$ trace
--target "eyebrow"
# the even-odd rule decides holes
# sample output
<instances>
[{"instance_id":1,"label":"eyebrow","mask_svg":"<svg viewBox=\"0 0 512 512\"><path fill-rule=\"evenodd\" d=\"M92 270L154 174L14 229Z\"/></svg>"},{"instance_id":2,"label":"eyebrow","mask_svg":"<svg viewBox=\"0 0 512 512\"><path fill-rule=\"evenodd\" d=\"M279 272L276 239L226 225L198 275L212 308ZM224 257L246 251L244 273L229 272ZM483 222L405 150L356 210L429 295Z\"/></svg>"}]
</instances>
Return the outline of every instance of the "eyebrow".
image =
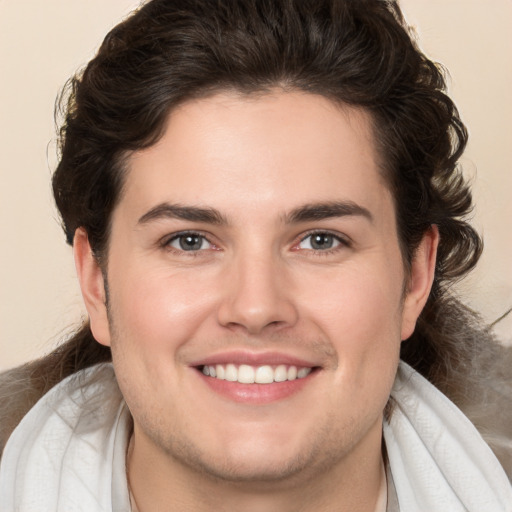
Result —
<instances>
[{"instance_id":1,"label":"eyebrow","mask_svg":"<svg viewBox=\"0 0 512 512\"><path fill-rule=\"evenodd\" d=\"M368 221L373 222L373 217L369 210L351 201L335 201L331 202L313 203L299 207L284 216L285 224L322 220L324 219L348 216L360 216L367 219Z\"/></svg>"},{"instance_id":2,"label":"eyebrow","mask_svg":"<svg viewBox=\"0 0 512 512\"><path fill-rule=\"evenodd\" d=\"M216 225L223 225L227 224L227 220L217 209L191 206L185 206L177 204L161 203L150 210L139 218L138 224L145 224L151 221L163 219L180 219L195 222L201 222Z\"/></svg>"},{"instance_id":3,"label":"eyebrow","mask_svg":"<svg viewBox=\"0 0 512 512\"><path fill-rule=\"evenodd\" d=\"M369 210L351 201L334 201L330 202L312 203L301 206L284 215L283 219L286 224L314 221L332 218L348 216L361 216L373 223L373 217ZM145 224L155 220L166 219L178 219L215 225L228 225L228 220L219 211L213 208L206 207L186 206L178 204L173 204L165 202L158 205L151 209L139 218L138 224Z\"/></svg>"}]
</instances>

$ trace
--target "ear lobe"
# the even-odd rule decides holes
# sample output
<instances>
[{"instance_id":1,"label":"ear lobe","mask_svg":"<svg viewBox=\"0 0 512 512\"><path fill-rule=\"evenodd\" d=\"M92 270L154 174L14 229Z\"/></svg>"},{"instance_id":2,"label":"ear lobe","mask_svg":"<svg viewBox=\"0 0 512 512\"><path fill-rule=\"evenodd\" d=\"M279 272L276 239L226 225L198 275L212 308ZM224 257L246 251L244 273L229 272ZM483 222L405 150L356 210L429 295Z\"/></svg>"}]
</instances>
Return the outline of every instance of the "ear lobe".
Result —
<instances>
[{"instance_id":1,"label":"ear lobe","mask_svg":"<svg viewBox=\"0 0 512 512\"><path fill-rule=\"evenodd\" d=\"M404 340L410 337L414 331L417 320L428 299L434 278L435 272L436 258L439 241L439 231L437 225L432 225L430 229L425 233L421 242L417 249L412 262L410 272L402 316L402 322L401 339Z\"/></svg>"},{"instance_id":2,"label":"ear lobe","mask_svg":"<svg viewBox=\"0 0 512 512\"><path fill-rule=\"evenodd\" d=\"M89 315L91 330L95 339L102 345L110 346L110 334L106 302L105 286L103 274L99 264L92 251L88 238L87 232L82 228L78 228L75 232L73 247L73 251L76 269L85 306Z\"/></svg>"}]
</instances>

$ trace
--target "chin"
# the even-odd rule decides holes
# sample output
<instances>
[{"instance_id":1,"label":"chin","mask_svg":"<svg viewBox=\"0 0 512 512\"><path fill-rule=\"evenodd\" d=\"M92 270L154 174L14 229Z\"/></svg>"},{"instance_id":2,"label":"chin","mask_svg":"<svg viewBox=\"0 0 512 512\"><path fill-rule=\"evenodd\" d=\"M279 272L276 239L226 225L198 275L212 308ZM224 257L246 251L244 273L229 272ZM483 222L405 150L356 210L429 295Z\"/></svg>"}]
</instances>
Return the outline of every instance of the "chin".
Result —
<instances>
[{"instance_id":1,"label":"chin","mask_svg":"<svg viewBox=\"0 0 512 512\"><path fill-rule=\"evenodd\" d=\"M333 466L339 458L343 456L339 449L327 451L311 442L316 436L301 436L299 440L288 438L286 443L281 439L276 441L275 428L273 437L259 435L255 431L250 438L246 436L236 439L232 435L229 441L224 440L201 448L196 445L181 446L178 450L173 446L174 456L178 455L181 463L194 471L216 480L235 483L245 483L269 485L273 482L278 483L285 481L294 482L307 480L309 474L313 474Z\"/></svg>"},{"instance_id":2,"label":"chin","mask_svg":"<svg viewBox=\"0 0 512 512\"><path fill-rule=\"evenodd\" d=\"M200 465L201 472L215 479L236 483L265 483L280 482L291 479L298 474L303 474L308 465L306 458L298 456L278 459L274 456L273 461L266 458L260 453L253 457L249 456L245 453L240 453L235 456L227 457L221 461L217 460L197 460Z\"/></svg>"}]
</instances>

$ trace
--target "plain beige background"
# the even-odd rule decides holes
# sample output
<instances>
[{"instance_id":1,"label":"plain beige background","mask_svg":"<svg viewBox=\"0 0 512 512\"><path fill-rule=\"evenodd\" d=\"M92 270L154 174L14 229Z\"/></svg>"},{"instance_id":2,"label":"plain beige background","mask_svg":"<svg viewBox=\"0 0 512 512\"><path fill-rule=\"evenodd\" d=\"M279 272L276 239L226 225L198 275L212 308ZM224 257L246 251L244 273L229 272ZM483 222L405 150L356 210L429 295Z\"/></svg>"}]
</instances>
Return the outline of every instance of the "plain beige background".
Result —
<instances>
[{"instance_id":1,"label":"plain beige background","mask_svg":"<svg viewBox=\"0 0 512 512\"><path fill-rule=\"evenodd\" d=\"M139 3L134 0L0 0L0 230L1 240L0 263L0 369L5 369L50 351L83 316L80 294L74 275L71 251L65 244L50 194L50 176L56 162L55 131L53 120L54 100L60 88L71 74L91 58L106 32ZM410 23L416 28L421 46L432 58L443 63L451 72L450 90L469 129L470 143L462 164L474 184L476 208L473 225L484 235L486 250L478 269L458 289L465 299L490 322L512 307L512 103L510 97L512 86L512 0L402 0L402 7ZM512 342L512 320L511 315L496 328L499 335L505 342Z\"/></svg>"}]
</instances>

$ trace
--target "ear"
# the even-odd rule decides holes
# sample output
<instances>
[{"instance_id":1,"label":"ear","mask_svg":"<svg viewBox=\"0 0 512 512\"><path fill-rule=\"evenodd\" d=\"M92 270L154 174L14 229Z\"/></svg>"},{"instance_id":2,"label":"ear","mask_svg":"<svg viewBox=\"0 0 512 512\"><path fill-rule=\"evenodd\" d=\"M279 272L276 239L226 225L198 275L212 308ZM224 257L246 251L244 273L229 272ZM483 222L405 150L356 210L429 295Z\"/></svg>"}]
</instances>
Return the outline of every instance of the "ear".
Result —
<instances>
[{"instance_id":1,"label":"ear","mask_svg":"<svg viewBox=\"0 0 512 512\"><path fill-rule=\"evenodd\" d=\"M437 249L439 242L439 231L436 225L432 225L430 229L426 232L414 255L411 265L409 280L408 281L402 317L401 339L404 340L411 336L415 328L416 322L420 314L428 299L434 278L436 261Z\"/></svg>"},{"instance_id":2,"label":"ear","mask_svg":"<svg viewBox=\"0 0 512 512\"><path fill-rule=\"evenodd\" d=\"M92 334L97 341L103 345L110 346L110 334L107 310L104 278L100 266L91 249L87 233L83 228L79 228L75 231L73 249L75 264L83 298L89 317Z\"/></svg>"}]
</instances>

